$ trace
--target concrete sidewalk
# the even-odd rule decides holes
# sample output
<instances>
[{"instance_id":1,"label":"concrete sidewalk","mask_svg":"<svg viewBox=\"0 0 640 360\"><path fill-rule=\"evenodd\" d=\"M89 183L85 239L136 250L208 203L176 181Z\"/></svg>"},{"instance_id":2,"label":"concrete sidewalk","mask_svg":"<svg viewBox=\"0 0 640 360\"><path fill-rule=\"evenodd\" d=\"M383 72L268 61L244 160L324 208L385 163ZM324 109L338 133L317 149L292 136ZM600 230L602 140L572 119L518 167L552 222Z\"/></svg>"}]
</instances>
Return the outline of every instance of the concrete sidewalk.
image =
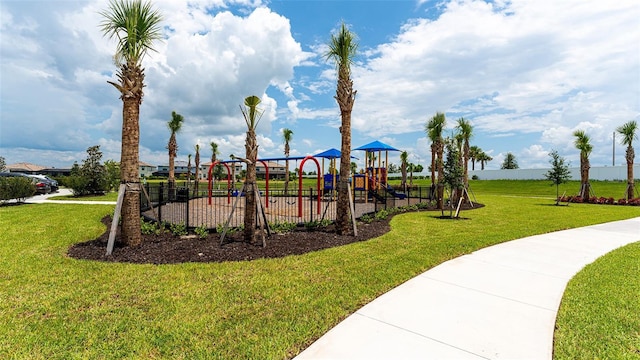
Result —
<instances>
[{"instance_id":1,"label":"concrete sidewalk","mask_svg":"<svg viewBox=\"0 0 640 360\"><path fill-rule=\"evenodd\" d=\"M371 302L340 323L295 358L299 360L308 359L551 359L555 319L566 284L582 268L608 252L624 245L640 240L640 217L632 219L533 236L489 247L444 263L410 280Z\"/></svg>"},{"instance_id":2,"label":"concrete sidewalk","mask_svg":"<svg viewBox=\"0 0 640 360\"><path fill-rule=\"evenodd\" d=\"M94 201L72 200L51 200L50 197L61 196L65 196L72 195L72 191L66 188L62 188L55 193L46 194L33 196L25 200L25 203L37 204L46 203L69 204L75 204L98 205L115 205L117 201Z\"/></svg>"}]
</instances>

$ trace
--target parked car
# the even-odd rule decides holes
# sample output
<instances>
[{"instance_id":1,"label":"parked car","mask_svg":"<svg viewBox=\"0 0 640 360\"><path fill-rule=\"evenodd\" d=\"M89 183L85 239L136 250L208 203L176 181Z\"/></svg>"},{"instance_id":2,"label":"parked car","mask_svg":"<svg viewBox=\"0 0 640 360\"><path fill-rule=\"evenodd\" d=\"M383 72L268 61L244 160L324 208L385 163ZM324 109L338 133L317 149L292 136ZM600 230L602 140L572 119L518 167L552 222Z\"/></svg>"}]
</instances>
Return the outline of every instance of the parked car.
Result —
<instances>
[{"instance_id":1,"label":"parked car","mask_svg":"<svg viewBox=\"0 0 640 360\"><path fill-rule=\"evenodd\" d=\"M48 183L51 188L51 192L57 192L59 189L58 182L55 180L45 175L31 175L34 177Z\"/></svg>"},{"instance_id":2,"label":"parked car","mask_svg":"<svg viewBox=\"0 0 640 360\"><path fill-rule=\"evenodd\" d=\"M37 178L33 176L22 173L12 172L1 172L0 176L9 177L25 177L31 179L34 184L36 188L36 194L46 194L51 192L51 186L46 182L41 179Z\"/></svg>"}]
</instances>

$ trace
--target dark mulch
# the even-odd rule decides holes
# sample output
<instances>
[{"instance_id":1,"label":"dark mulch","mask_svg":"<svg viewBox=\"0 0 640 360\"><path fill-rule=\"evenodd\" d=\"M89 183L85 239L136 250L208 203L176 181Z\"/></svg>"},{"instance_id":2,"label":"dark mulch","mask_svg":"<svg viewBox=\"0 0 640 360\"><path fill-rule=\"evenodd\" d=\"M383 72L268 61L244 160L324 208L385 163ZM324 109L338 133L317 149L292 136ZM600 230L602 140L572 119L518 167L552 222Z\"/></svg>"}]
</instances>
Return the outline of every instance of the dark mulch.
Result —
<instances>
[{"instance_id":1,"label":"dark mulch","mask_svg":"<svg viewBox=\"0 0 640 360\"><path fill-rule=\"evenodd\" d=\"M176 237L168 231L159 235L143 235L143 243L136 247L130 247L120 244L117 240L112 255L106 256L106 250L111 222L111 216L106 216L102 221L107 227L107 231L98 238L93 240L73 245L68 251L68 255L72 258L114 262L161 264L192 262L211 262L244 261L262 258L276 258L291 255L296 255L370 239L382 235L390 230L389 222L391 215L384 220L375 221L368 224L358 222L358 236L338 235L333 225L312 230L300 228L290 232L281 234L273 234L266 238L266 246L248 244L242 241L242 232L227 234L224 245L220 245L220 234L214 233L210 234L205 238L200 238L194 235L186 237ZM483 204L474 204L474 208L481 208Z\"/></svg>"}]
</instances>

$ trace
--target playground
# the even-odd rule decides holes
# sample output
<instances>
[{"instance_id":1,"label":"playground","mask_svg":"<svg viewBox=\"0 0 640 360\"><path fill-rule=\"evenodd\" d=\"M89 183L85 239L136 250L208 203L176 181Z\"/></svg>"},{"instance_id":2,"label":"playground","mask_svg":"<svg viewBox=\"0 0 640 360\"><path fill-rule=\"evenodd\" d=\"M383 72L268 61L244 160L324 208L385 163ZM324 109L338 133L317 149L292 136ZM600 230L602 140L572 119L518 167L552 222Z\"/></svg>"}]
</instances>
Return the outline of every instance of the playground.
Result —
<instances>
[{"instance_id":1,"label":"playground","mask_svg":"<svg viewBox=\"0 0 640 360\"><path fill-rule=\"evenodd\" d=\"M336 218L337 192L337 184L339 180L336 163L341 154L334 148L317 154L303 157L275 158L257 159L264 168L265 184L259 189L258 214L264 223L294 223L300 225L312 222L333 222ZM193 192L188 188L178 189L178 195L172 196L166 186L147 187L148 199L142 206L143 216L150 220L178 224L182 223L191 228L204 226L211 230L241 227L243 223L245 206L243 184L235 182L235 177L233 173L239 160L217 161L209 166L207 188ZM378 140L354 149L354 151L364 151L364 163L359 173L353 174L350 180L350 204L355 218L384 209L425 203L430 203L433 197L430 188L417 186L410 188L391 187L388 183L389 151L400 151ZM296 180L291 181L287 190L269 188L270 168L282 161L294 162L293 168L297 169ZM221 180L215 180L213 174L216 166L222 166L226 173ZM304 177L315 179L315 187L303 188ZM303 175L307 172L315 175ZM360 160L352 156L355 161Z\"/></svg>"}]
</instances>

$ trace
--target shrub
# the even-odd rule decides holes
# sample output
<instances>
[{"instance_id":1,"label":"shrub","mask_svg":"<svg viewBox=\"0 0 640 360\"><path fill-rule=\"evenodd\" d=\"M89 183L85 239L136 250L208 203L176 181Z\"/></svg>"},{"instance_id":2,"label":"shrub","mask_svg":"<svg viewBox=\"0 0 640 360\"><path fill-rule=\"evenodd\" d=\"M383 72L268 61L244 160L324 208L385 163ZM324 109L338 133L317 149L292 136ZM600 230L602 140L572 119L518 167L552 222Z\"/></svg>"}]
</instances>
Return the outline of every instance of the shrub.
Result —
<instances>
[{"instance_id":1,"label":"shrub","mask_svg":"<svg viewBox=\"0 0 640 360\"><path fill-rule=\"evenodd\" d=\"M276 233L284 233L289 232L293 230L297 227L297 224L293 222L282 222L276 221L272 223L269 223L269 226L272 231Z\"/></svg>"},{"instance_id":2,"label":"shrub","mask_svg":"<svg viewBox=\"0 0 640 360\"><path fill-rule=\"evenodd\" d=\"M472 178L472 180L479 180L479 179L478 175L473 175Z\"/></svg>"},{"instance_id":3,"label":"shrub","mask_svg":"<svg viewBox=\"0 0 640 360\"><path fill-rule=\"evenodd\" d=\"M151 235L153 234L158 235L161 233L161 229L158 227L156 222L148 222L144 221L144 218L141 218L141 233L147 235Z\"/></svg>"},{"instance_id":4,"label":"shrub","mask_svg":"<svg viewBox=\"0 0 640 360\"><path fill-rule=\"evenodd\" d=\"M622 199L619 199L617 203L619 204L617 205L625 205L627 204L627 200L624 198L620 198Z\"/></svg>"},{"instance_id":5,"label":"shrub","mask_svg":"<svg viewBox=\"0 0 640 360\"><path fill-rule=\"evenodd\" d=\"M184 222L180 222L182 223L170 224L170 229L171 233L175 236L180 236L187 235L188 233L186 225Z\"/></svg>"},{"instance_id":6,"label":"shrub","mask_svg":"<svg viewBox=\"0 0 640 360\"><path fill-rule=\"evenodd\" d=\"M24 201L25 198L30 197L34 195L36 191L35 187L31 179L25 177L19 176L21 177L0 177L0 201L4 201L13 199L17 199L19 201Z\"/></svg>"},{"instance_id":7,"label":"shrub","mask_svg":"<svg viewBox=\"0 0 640 360\"><path fill-rule=\"evenodd\" d=\"M205 224L201 224L201 225L195 228L194 231L196 235L198 235L199 238L202 239L206 238L209 234L209 231L206 225Z\"/></svg>"}]
</instances>

